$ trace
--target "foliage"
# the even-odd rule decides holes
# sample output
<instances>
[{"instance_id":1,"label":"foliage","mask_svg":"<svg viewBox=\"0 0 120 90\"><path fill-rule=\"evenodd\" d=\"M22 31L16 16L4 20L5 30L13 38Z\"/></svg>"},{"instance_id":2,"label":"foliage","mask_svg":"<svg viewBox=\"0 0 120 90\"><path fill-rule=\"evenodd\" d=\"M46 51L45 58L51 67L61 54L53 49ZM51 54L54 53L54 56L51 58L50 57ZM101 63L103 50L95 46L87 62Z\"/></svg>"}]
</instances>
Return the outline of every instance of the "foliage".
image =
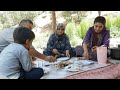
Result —
<instances>
[{"instance_id":1,"label":"foliage","mask_svg":"<svg viewBox=\"0 0 120 90\"><path fill-rule=\"evenodd\" d=\"M111 27L110 30L110 36L111 38L120 37L120 28L115 26L113 27Z\"/></svg>"},{"instance_id":2,"label":"foliage","mask_svg":"<svg viewBox=\"0 0 120 90\"><path fill-rule=\"evenodd\" d=\"M111 17L109 15L106 19L106 27L109 31L111 26L112 26Z\"/></svg>"},{"instance_id":3,"label":"foliage","mask_svg":"<svg viewBox=\"0 0 120 90\"><path fill-rule=\"evenodd\" d=\"M83 17L85 17L88 11L64 11L62 14L62 15L66 20L68 23L72 21L73 18L75 22L80 22Z\"/></svg>"},{"instance_id":4,"label":"foliage","mask_svg":"<svg viewBox=\"0 0 120 90\"><path fill-rule=\"evenodd\" d=\"M2 11L4 12L0 12L0 21L3 26L1 29L2 29L15 25L19 24L20 21L24 18L28 18L32 20L34 23L34 18L38 15L42 13L39 11Z\"/></svg>"},{"instance_id":5,"label":"foliage","mask_svg":"<svg viewBox=\"0 0 120 90\"><path fill-rule=\"evenodd\" d=\"M65 30L66 34L68 35L70 40L75 36L76 29L75 24L75 22L71 21L73 22L68 23Z\"/></svg>"},{"instance_id":6,"label":"foliage","mask_svg":"<svg viewBox=\"0 0 120 90\"><path fill-rule=\"evenodd\" d=\"M116 17L112 22L112 26L116 26L116 27L120 28L120 16Z\"/></svg>"},{"instance_id":7,"label":"foliage","mask_svg":"<svg viewBox=\"0 0 120 90\"><path fill-rule=\"evenodd\" d=\"M120 37L120 16L118 16L114 18L111 16L107 16L109 17L105 17L107 18L106 21L106 26L109 31L110 29L110 37L112 38L116 37Z\"/></svg>"},{"instance_id":8,"label":"foliage","mask_svg":"<svg viewBox=\"0 0 120 90\"><path fill-rule=\"evenodd\" d=\"M72 22L68 23L66 27L65 33L68 35L71 45L74 46L78 45L80 42L78 41L80 41L78 37L76 36L76 32L77 30L75 22L72 20ZM77 38L77 39L76 40L76 38Z\"/></svg>"},{"instance_id":9,"label":"foliage","mask_svg":"<svg viewBox=\"0 0 120 90\"><path fill-rule=\"evenodd\" d=\"M51 33L47 32L43 33L40 33L40 34L36 32L34 32L36 37L35 38L33 42L33 45L39 52L43 53L43 51L47 46L46 47L47 43L47 42Z\"/></svg>"},{"instance_id":10,"label":"foliage","mask_svg":"<svg viewBox=\"0 0 120 90\"><path fill-rule=\"evenodd\" d=\"M87 19L85 20L84 19L80 22L80 31L81 31L81 37L83 39L84 38L87 31L91 25L92 26L92 24L93 23L92 20L87 20ZM92 22L92 23L91 22ZM80 36L80 35L79 36Z\"/></svg>"}]
</instances>

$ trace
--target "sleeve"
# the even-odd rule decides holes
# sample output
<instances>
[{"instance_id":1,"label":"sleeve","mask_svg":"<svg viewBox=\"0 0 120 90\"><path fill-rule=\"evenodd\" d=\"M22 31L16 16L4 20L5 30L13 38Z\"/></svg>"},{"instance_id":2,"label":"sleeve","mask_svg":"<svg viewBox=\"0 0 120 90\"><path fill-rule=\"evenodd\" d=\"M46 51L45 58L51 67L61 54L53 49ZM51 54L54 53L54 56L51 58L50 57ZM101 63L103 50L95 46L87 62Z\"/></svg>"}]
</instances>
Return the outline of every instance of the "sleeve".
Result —
<instances>
[{"instance_id":1,"label":"sleeve","mask_svg":"<svg viewBox=\"0 0 120 90\"><path fill-rule=\"evenodd\" d=\"M54 39L53 35L51 35L47 43L47 51L50 52L51 52L54 47L54 40L52 39Z\"/></svg>"},{"instance_id":2,"label":"sleeve","mask_svg":"<svg viewBox=\"0 0 120 90\"><path fill-rule=\"evenodd\" d=\"M91 34L90 36L91 32L90 33L91 29L90 27L86 33L85 37L83 41L83 43L87 43L85 44L89 43L90 38Z\"/></svg>"},{"instance_id":3,"label":"sleeve","mask_svg":"<svg viewBox=\"0 0 120 90\"><path fill-rule=\"evenodd\" d=\"M31 70L32 68L32 64L31 59L27 50L26 50L22 52L19 58L20 64L21 62L22 67L26 72Z\"/></svg>"},{"instance_id":4,"label":"sleeve","mask_svg":"<svg viewBox=\"0 0 120 90\"><path fill-rule=\"evenodd\" d=\"M71 49L71 45L68 37L66 34L66 41L65 50L70 50Z\"/></svg>"},{"instance_id":5,"label":"sleeve","mask_svg":"<svg viewBox=\"0 0 120 90\"><path fill-rule=\"evenodd\" d=\"M105 36L104 35L103 45L105 45L105 46L109 47L110 39L110 32L111 31L107 30Z\"/></svg>"},{"instance_id":6,"label":"sleeve","mask_svg":"<svg viewBox=\"0 0 120 90\"><path fill-rule=\"evenodd\" d=\"M15 29L15 27L10 27L12 28L9 28L3 31L2 33L2 37L7 41L10 43L13 43L14 42L13 33Z\"/></svg>"},{"instance_id":7,"label":"sleeve","mask_svg":"<svg viewBox=\"0 0 120 90\"><path fill-rule=\"evenodd\" d=\"M13 35L13 34L9 35L4 39L10 43L13 43L14 42Z\"/></svg>"}]
</instances>

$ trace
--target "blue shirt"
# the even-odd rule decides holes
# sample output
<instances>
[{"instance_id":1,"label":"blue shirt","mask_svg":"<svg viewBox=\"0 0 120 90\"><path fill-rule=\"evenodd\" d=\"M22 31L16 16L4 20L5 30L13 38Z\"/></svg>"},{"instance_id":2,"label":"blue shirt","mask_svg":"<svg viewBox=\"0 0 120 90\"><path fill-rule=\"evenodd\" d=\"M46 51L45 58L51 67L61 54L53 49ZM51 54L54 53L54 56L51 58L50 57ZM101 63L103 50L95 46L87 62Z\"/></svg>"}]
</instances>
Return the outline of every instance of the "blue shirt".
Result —
<instances>
[{"instance_id":1,"label":"blue shirt","mask_svg":"<svg viewBox=\"0 0 120 90\"><path fill-rule=\"evenodd\" d=\"M23 45L15 43L13 43L9 45L0 53L0 73L7 77L11 79L18 79L20 75L20 69L22 68L27 72L31 70L32 68L32 64L31 59L29 55L28 51Z\"/></svg>"}]
</instances>

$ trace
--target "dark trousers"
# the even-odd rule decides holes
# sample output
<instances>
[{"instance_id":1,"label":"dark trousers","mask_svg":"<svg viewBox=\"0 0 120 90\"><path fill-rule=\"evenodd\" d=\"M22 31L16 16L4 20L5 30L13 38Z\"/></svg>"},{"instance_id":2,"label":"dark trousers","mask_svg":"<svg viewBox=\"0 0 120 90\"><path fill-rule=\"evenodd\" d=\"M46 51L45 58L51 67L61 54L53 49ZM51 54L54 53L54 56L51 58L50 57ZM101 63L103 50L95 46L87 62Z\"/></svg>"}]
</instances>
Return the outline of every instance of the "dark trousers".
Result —
<instances>
[{"instance_id":1,"label":"dark trousers","mask_svg":"<svg viewBox=\"0 0 120 90\"><path fill-rule=\"evenodd\" d=\"M47 50L46 48L43 52L44 55L49 56L55 56L56 54L51 53L53 52L47 51ZM75 57L76 55L76 53L75 48L71 47L70 52L70 57ZM59 56L62 57L66 57L65 50L60 52L59 50L58 50L61 55Z\"/></svg>"},{"instance_id":2,"label":"dark trousers","mask_svg":"<svg viewBox=\"0 0 120 90\"><path fill-rule=\"evenodd\" d=\"M78 57L82 57L82 56L84 52L83 47L80 45L79 45L75 47L76 55ZM88 52L90 56L89 59L92 60L97 61L97 53L96 52L92 52L90 47L89 49L88 47ZM109 48L107 51L107 57L111 56L110 55L109 52Z\"/></svg>"},{"instance_id":3,"label":"dark trousers","mask_svg":"<svg viewBox=\"0 0 120 90\"><path fill-rule=\"evenodd\" d=\"M40 79L44 74L44 72L42 68L33 68L28 72L27 72L22 69L21 68L20 75L19 79Z\"/></svg>"}]
</instances>

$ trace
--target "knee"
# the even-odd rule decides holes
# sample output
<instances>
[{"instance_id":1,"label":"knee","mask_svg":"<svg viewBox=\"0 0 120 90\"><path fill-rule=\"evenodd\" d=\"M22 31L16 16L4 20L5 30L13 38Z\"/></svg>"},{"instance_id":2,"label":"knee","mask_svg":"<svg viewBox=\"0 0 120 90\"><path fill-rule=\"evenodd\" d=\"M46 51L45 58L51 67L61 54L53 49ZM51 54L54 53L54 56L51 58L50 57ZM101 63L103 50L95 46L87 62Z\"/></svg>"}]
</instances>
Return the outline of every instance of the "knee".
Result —
<instances>
[{"instance_id":1,"label":"knee","mask_svg":"<svg viewBox=\"0 0 120 90\"><path fill-rule=\"evenodd\" d=\"M44 74L44 70L41 68L34 68L35 72L34 73L34 79L40 79Z\"/></svg>"},{"instance_id":2,"label":"knee","mask_svg":"<svg viewBox=\"0 0 120 90\"><path fill-rule=\"evenodd\" d=\"M42 68L38 68L39 75L38 76L42 77L44 74L44 70Z\"/></svg>"}]
</instances>

